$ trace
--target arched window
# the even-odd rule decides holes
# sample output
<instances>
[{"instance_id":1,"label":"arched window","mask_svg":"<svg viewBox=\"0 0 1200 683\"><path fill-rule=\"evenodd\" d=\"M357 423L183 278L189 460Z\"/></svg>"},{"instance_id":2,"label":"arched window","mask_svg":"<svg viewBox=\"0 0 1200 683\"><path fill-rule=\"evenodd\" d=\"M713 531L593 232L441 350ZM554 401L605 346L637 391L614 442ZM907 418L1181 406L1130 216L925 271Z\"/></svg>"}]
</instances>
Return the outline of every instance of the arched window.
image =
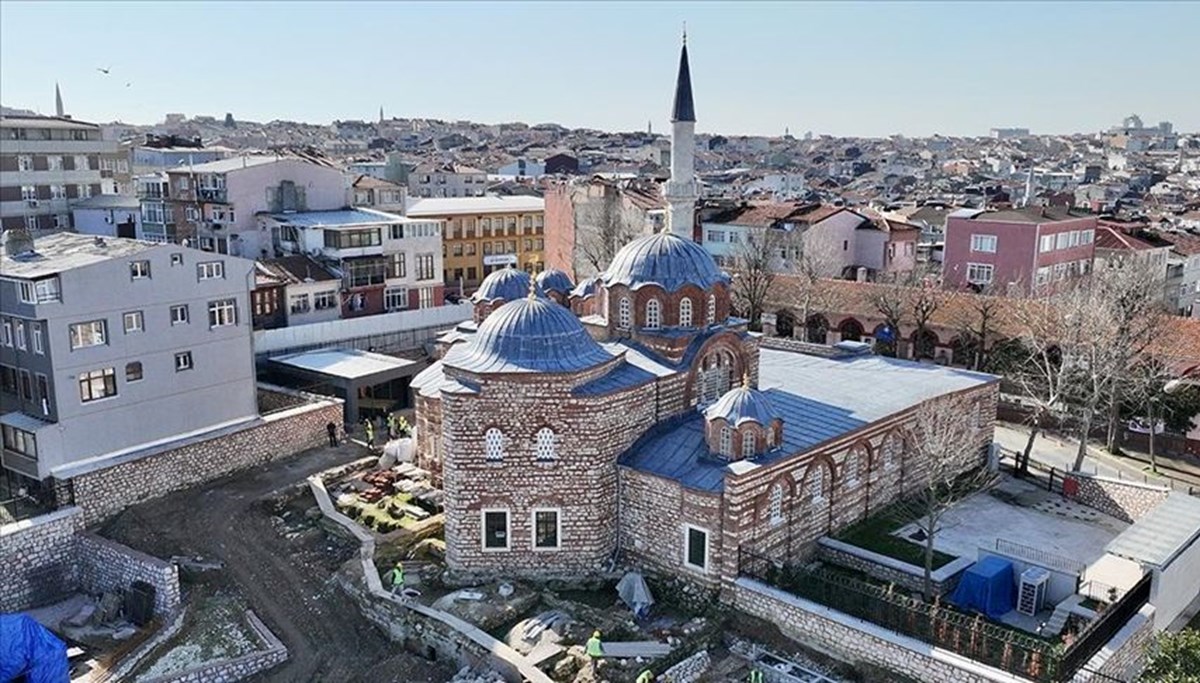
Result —
<instances>
[{"instance_id":1,"label":"arched window","mask_svg":"<svg viewBox=\"0 0 1200 683\"><path fill-rule=\"evenodd\" d=\"M902 446L901 438L893 432L886 436L883 444L882 455L883 464L885 470L891 470L896 468L899 463Z\"/></svg>"},{"instance_id":2,"label":"arched window","mask_svg":"<svg viewBox=\"0 0 1200 683\"><path fill-rule=\"evenodd\" d=\"M487 461L498 462L503 460L504 456L504 437L500 429L493 427L485 431L485 457Z\"/></svg>"},{"instance_id":3,"label":"arched window","mask_svg":"<svg viewBox=\"0 0 1200 683\"><path fill-rule=\"evenodd\" d=\"M866 454L861 447L855 447L849 451L845 459L843 467L843 480L848 485L856 484L859 476L860 464Z\"/></svg>"},{"instance_id":4,"label":"arched window","mask_svg":"<svg viewBox=\"0 0 1200 683\"><path fill-rule=\"evenodd\" d=\"M783 522L783 486L780 484L775 484L771 489L769 495L769 504L770 522L771 526L776 526Z\"/></svg>"},{"instance_id":5,"label":"arched window","mask_svg":"<svg viewBox=\"0 0 1200 683\"><path fill-rule=\"evenodd\" d=\"M651 299L646 303L645 314L645 327L648 329L659 329L661 326L661 305L658 299Z\"/></svg>"},{"instance_id":6,"label":"arched window","mask_svg":"<svg viewBox=\"0 0 1200 683\"><path fill-rule=\"evenodd\" d=\"M543 427L536 433L536 445L535 456L537 461L552 461L557 459L554 432L548 427Z\"/></svg>"},{"instance_id":7,"label":"arched window","mask_svg":"<svg viewBox=\"0 0 1200 683\"><path fill-rule=\"evenodd\" d=\"M702 359L698 373L700 404L706 405L715 401L732 387L733 377L733 356L727 351L722 349L709 352Z\"/></svg>"},{"instance_id":8,"label":"arched window","mask_svg":"<svg viewBox=\"0 0 1200 683\"><path fill-rule=\"evenodd\" d=\"M824 500L825 487L824 482L824 467L813 463L810 467L808 486L809 493L814 502L820 501Z\"/></svg>"},{"instance_id":9,"label":"arched window","mask_svg":"<svg viewBox=\"0 0 1200 683\"><path fill-rule=\"evenodd\" d=\"M729 427L723 427L720 436L720 454L728 456L732 455L733 447L733 430Z\"/></svg>"},{"instance_id":10,"label":"arched window","mask_svg":"<svg viewBox=\"0 0 1200 683\"><path fill-rule=\"evenodd\" d=\"M631 327L632 310L630 298L624 296L619 299L618 308L618 325L619 329L627 330Z\"/></svg>"},{"instance_id":11,"label":"arched window","mask_svg":"<svg viewBox=\"0 0 1200 683\"><path fill-rule=\"evenodd\" d=\"M768 427L766 430L766 444L767 450L773 449L776 445L775 429L772 427Z\"/></svg>"},{"instance_id":12,"label":"arched window","mask_svg":"<svg viewBox=\"0 0 1200 683\"><path fill-rule=\"evenodd\" d=\"M680 299L679 316L679 327L691 327L693 320L693 311L691 298L684 298Z\"/></svg>"},{"instance_id":13,"label":"arched window","mask_svg":"<svg viewBox=\"0 0 1200 683\"><path fill-rule=\"evenodd\" d=\"M756 436L752 430L747 429L742 432L742 457L748 459L754 457L756 450Z\"/></svg>"},{"instance_id":14,"label":"arched window","mask_svg":"<svg viewBox=\"0 0 1200 683\"><path fill-rule=\"evenodd\" d=\"M709 293L707 302L706 321L707 325L712 325L715 323L716 315L716 299L714 294Z\"/></svg>"}]
</instances>

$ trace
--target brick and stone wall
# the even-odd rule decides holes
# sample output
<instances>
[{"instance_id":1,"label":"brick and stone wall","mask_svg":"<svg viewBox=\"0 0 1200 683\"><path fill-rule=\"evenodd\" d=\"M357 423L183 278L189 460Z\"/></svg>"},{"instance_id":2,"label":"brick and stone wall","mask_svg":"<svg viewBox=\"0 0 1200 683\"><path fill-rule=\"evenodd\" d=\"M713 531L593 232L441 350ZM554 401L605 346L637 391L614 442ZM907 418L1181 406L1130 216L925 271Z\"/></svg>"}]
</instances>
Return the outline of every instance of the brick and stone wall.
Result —
<instances>
[{"instance_id":1,"label":"brick and stone wall","mask_svg":"<svg viewBox=\"0 0 1200 683\"><path fill-rule=\"evenodd\" d=\"M709 587L717 587L720 579L722 530L721 497L719 493L705 493L684 488L678 482L621 467L621 546L623 562L631 567L664 575ZM703 571L685 564L685 535L688 525L708 532L708 568Z\"/></svg>"},{"instance_id":2,"label":"brick and stone wall","mask_svg":"<svg viewBox=\"0 0 1200 683\"><path fill-rule=\"evenodd\" d=\"M54 512L0 527L0 613L14 612L53 601L71 590L77 578L74 561L76 534L84 528L83 511L76 507L69 507Z\"/></svg>"},{"instance_id":3,"label":"brick and stone wall","mask_svg":"<svg viewBox=\"0 0 1200 683\"><path fill-rule=\"evenodd\" d=\"M181 597L177 566L93 534L84 532L77 535L75 555L80 589L92 594L97 594L118 589L126 592L134 581L142 581L155 587L155 614L162 615L174 609L180 605Z\"/></svg>"},{"instance_id":4,"label":"brick and stone wall","mask_svg":"<svg viewBox=\"0 0 1200 683\"><path fill-rule=\"evenodd\" d=\"M1148 649L1154 637L1155 609L1152 605L1145 605L1113 637L1082 669L1072 680L1072 683L1103 683L1114 680L1125 681L1135 681L1145 667Z\"/></svg>"},{"instance_id":5,"label":"brick and stone wall","mask_svg":"<svg viewBox=\"0 0 1200 683\"><path fill-rule=\"evenodd\" d=\"M335 399L323 399L269 415L243 429L72 478L75 504L83 510L86 524L95 524L132 504L196 485L328 443L326 425L330 422L342 424L342 401Z\"/></svg>"},{"instance_id":6,"label":"brick and stone wall","mask_svg":"<svg viewBox=\"0 0 1200 683\"><path fill-rule=\"evenodd\" d=\"M711 663L710 655L707 650L702 650L666 670L662 675L660 679L674 683L693 683L701 678L707 671Z\"/></svg>"},{"instance_id":7,"label":"brick and stone wall","mask_svg":"<svg viewBox=\"0 0 1200 683\"><path fill-rule=\"evenodd\" d=\"M1089 475L1077 472L1068 475L1068 481L1064 483L1064 492L1069 493L1072 485L1068 482L1072 480L1076 483L1077 489L1073 497L1077 501L1106 513L1123 521L1133 523L1140 519L1166 499L1170 492L1169 488L1134 482Z\"/></svg>"},{"instance_id":8,"label":"brick and stone wall","mask_svg":"<svg viewBox=\"0 0 1200 683\"><path fill-rule=\"evenodd\" d=\"M261 649L239 657L206 664L169 675L148 679L145 683L230 683L248 678L255 674L272 668L287 660L288 654L286 647L261 621L251 610L244 613L248 624L262 643Z\"/></svg>"},{"instance_id":9,"label":"brick and stone wall","mask_svg":"<svg viewBox=\"0 0 1200 683\"><path fill-rule=\"evenodd\" d=\"M831 538L819 538L817 556L828 563L862 572L874 578L914 591L924 591L924 568L849 545ZM954 590L963 571L976 562L974 558L958 558L933 572L931 577L935 594L945 595Z\"/></svg>"}]
</instances>

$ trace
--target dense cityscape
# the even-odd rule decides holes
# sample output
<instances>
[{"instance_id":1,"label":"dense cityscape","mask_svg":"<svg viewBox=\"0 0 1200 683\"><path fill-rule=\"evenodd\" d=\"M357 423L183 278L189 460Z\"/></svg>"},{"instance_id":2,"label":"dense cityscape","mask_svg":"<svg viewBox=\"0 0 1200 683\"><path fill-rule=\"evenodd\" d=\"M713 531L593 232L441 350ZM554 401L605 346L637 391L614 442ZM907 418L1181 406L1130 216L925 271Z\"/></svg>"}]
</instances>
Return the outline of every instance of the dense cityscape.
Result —
<instances>
[{"instance_id":1,"label":"dense cityscape","mask_svg":"<svg viewBox=\"0 0 1200 683\"><path fill-rule=\"evenodd\" d=\"M0 681L392 681L408 683L744 683L1200 681L1200 206L1200 135L1142 110L1099 130L1053 135L1002 121L971 136L840 137L784 128L777 137L698 132L707 81L688 52L718 49L683 34L671 75L669 125L617 133L542 122L480 123L378 114L334 122L246 121L233 112L167 113L155 124L85 121L66 87L48 83L45 103L5 101L0 116Z\"/></svg>"}]
</instances>

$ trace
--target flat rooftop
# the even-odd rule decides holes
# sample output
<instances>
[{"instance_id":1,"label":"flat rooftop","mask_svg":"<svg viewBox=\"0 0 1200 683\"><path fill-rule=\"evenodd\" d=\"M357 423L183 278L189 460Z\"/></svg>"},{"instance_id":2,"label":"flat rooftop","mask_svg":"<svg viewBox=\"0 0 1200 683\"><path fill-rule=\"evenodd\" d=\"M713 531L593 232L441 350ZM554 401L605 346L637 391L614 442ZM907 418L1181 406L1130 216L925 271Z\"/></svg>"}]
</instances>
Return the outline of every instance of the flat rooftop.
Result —
<instances>
[{"instance_id":1,"label":"flat rooftop","mask_svg":"<svg viewBox=\"0 0 1200 683\"><path fill-rule=\"evenodd\" d=\"M698 412L689 413L656 426L634 444L620 459L620 465L677 481L689 488L713 492L722 491L726 472L742 473L813 448L938 396L998 381L993 375L872 355L826 358L790 351L766 349L760 350L759 387L783 419L782 446L755 459L731 462L712 456L704 439L704 417Z\"/></svg>"},{"instance_id":2,"label":"flat rooftop","mask_svg":"<svg viewBox=\"0 0 1200 683\"><path fill-rule=\"evenodd\" d=\"M414 201L408 206L407 215L414 218L464 214L497 213L511 212L515 213L544 211L545 203L542 197L516 195L510 196L487 195L481 197L425 198Z\"/></svg>"},{"instance_id":3,"label":"flat rooftop","mask_svg":"<svg viewBox=\"0 0 1200 683\"><path fill-rule=\"evenodd\" d=\"M272 358L272 362L299 369L339 378L353 380L398 370L409 370L414 366L418 366L419 362L377 353L352 349L331 349L305 352Z\"/></svg>"},{"instance_id":4,"label":"flat rooftop","mask_svg":"<svg viewBox=\"0 0 1200 683\"><path fill-rule=\"evenodd\" d=\"M125 238L102 237L63 232L35 238L33 253L12 257L0 243L0 272L4 277L21 278L39 278L117 258L125 258L159 246L155 243Z\"/></svg>"},{"instance_id":5,"label":"flat rooftop","mask_svg":"<svg viewBox=\"0 0 1200 683\"><path fill-rule=\"evenodd\" d=\"M404 222L404 217L386 212L357 208L346 209L319 211L312 211L289 213L276 213L270 214L271 218L281 223L302 228L313 228L317 227L334 228Z\"/></svg>"}]
</instances>

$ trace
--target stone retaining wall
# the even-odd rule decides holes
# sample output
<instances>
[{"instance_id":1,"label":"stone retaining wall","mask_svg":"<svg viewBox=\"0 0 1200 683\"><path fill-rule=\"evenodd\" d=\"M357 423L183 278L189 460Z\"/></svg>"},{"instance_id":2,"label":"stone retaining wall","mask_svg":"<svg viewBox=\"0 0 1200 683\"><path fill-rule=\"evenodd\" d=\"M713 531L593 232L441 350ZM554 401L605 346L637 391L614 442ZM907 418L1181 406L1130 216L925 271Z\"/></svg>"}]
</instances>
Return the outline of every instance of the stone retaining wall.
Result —
<instances>
[{"instance_id":1,"label":"stone retaining wall","mask_svg":"<svg viewBox=\"0 0 1200 683\"><path fill-rule=\"evenodd\" d=\"M241 680L278 665L287 660L288 654L286 647L261 621L252 611L247 611L244 617L263 645L263 649L239 657L208 664L165 676L150 679L144 683L230 683Z\"/></svg>"},{"instance_id":2,"label":"stone retaining wall","mask_svg":"<svg viewBox=\"0 0 1200 683\"><path fill-rule=\"evenodd\" d=\"M1064 485L1064 491L1070 491L1070 481L1074 479L1078 487L1072 498L1077 501L1129 523L1134 523L1166 499L1170 492L1169 488L1141 483L1096 476L1075 472L1068 475Z\"/></svg>"},{"instance_id":3,"label":"stone retaining wall","mask_svg":"<svg viewBox=\"0 0 1200 683\"><path fill-rule=\"evenodd\" d=\"M818 557L825 562L862 572L877 579L890 582L900 587L914 591L924 591L924 568L913 565L830 538L825 537L818 540ZM955 589L963 571L974 563L973 559L960 557L933 571L932 578L934 592L939 595L946 595Z\"/></svg>"},{"instance_id":4,"label":"stone retaining wall","mask_svg":"<svg viewBox=\"0 0 1200 683\"><path fill-rule=\"evenodd\" d=\"M310 403L268 415L243 429L121 464L73 477L74 503L83 509L86 523L92 525L120 511L129 505L203 483L329 443L325 426L330 422L343 423L342 402L337 399L314 400Z\"/></svg>"},{"instance_id":5,"label":"stone retaining wall","mask_svg":"<svg viewBox=\"0 0 1200 683\"><path fill-rule=\"evenodd\" d=\"M711 662L708 650L702 650L666 670L661 676L661 680L673 683L695 683L708 669Z\"/></svg>"},{"instance_id":6,"label":"stone retaining wall","mask_svg":"<svg viewBox=\"0 0 1200 683\"><path fill-rule=\"evenodd\" d=\"M1125 681L1135 681L1145 667L1147 650L1154 636L1155 608L1151 605L1145 605L1088 663L1072 680L1072 683L1103 683L1114 680Z\"/></svg>"},{"instance_id":7,"label":"stone retaining wall","mask_svg":"<svg viewBox=\"0 0 1200 683\"><path fill-rule=\"evenodd\" d=\"M76 563L79 572L78 581L79 588L93 595L117 589L128 590L133 581L143 581L155 587L155 615L163 615L180 606L181 597L177 566L90 533L81 533L76 536Z\"/></svg>"},{"instance_id":8,"label":"stone retaining wall","mask_svg":"<svg viewBox=\"0 0 1200 683\"><path fill-rule=\"evenodd\" d=\"M74 565L76 534L84 528L84 513L77 507L69 507L54 512L0 527L0 613L14 612L53 601L70 590L75 583L77 575Z\"/></svg>"}]
</instances>

